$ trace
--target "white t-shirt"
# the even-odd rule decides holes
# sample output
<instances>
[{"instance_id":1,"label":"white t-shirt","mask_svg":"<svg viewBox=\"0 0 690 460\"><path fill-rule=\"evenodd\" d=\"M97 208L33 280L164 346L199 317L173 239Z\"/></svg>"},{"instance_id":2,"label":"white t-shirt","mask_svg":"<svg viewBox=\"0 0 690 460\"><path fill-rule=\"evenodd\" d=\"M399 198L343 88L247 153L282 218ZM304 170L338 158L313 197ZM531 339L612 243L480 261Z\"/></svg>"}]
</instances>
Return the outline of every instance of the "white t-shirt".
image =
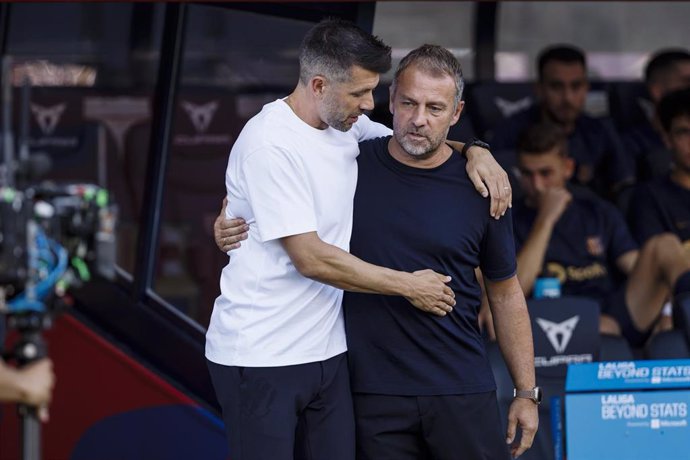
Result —
<instances>
[{"instance_id":1,"label":"white t-shirt","mask_svg":"<svg viewBox=\"0 0 690 460\"><path fill-rule=\"evenodd\" d=\"M226 185L229 201L228 216L242 216L250 226L248 238L234 251L220 278L221 295L216 299L206 339L206 357L213 362L225 365L256 367L284 366L325 360L346 351L346 342L341 308L342 290L302 277L279 241L282 237L315 231L324 242L348 251L352 225L353 201L357 178L358 142L391 134L390 129L362 115L348 133L329 128L322 130L313 128L297 117L282 99L268 104L246 124L232 149L226 173Z\"/></svg>"}]
</instances>

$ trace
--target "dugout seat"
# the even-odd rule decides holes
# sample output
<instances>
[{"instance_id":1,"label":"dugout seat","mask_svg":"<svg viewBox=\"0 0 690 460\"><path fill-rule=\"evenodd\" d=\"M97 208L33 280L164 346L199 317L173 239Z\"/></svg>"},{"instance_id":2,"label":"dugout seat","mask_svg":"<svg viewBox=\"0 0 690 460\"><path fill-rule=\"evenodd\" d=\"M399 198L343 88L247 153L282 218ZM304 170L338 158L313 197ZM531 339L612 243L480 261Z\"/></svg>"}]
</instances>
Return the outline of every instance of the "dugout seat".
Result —
<instances>
[{"instance_id":1,"label":"dugout seat","mask_svg":"<svg viewBox=\"0 0 690 460\"><path fill-rule=\"evenodd\" d=\"M503 120L525 109L534 103L535 98L533 82L511 83L501 83L493 81L487 81L473 84L467 88L467 102L477 135L484 139L489 139L492 129Z\"/></svg>"},{"instance_id":2,"label":"dugout seat","mask_svg":"<svg viewBox=\"0 0 690 460\"><path fill-rule=\"evenodd\" d=\"M643 82L628 81L626 82L610 82L607 86L609 109L609 113L619 130L631 127L637 124L643 123L652 118L654 111L654 105Z\"/></svg>"},{"instance_id":3,"label":"dugout seat","mask_svg":"<svg viewBox=\"0 0 690 460\"><path fill-rule=\"evenodd\" d=\"M645 356L649 359L686 359L690 358L690 294L684 294L675 299L673 311L673 317L674 329L657 334L652 337L645 348Z\"/></svg>"},{"instance_id":4,"label":"dugout seat","mask_svg":"<svg viewBox=\"0 0 690 460\"><path fill-rule=\"evenodd\" d=\"M535 350L535 367L537 384L542 387L544 398L539 408L540 426L531 449L519 458L526 460L545 460L554 458L551 418L551 398L563 395L568 362L608 360L630 360L633 355L626 341L622 337L604 336L599 334L599 318L600 308L598 302L591 299L579 297L562 297L551 299L528 300L528 304ZM487 350L497 384L497 395L503 423L506 423L508 409L512 399L513 383L496 343L487 344Z\"/></svg>"}]
</instances>

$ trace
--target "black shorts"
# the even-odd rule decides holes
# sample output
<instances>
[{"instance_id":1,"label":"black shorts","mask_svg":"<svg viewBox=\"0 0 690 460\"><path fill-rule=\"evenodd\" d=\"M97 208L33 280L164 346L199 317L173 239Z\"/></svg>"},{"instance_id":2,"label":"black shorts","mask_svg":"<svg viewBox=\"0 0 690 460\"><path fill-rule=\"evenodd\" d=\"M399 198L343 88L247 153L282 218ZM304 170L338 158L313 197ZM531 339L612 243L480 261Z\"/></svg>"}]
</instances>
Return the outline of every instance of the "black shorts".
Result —
<instances>
[{"instance_id":1,"label":"black shorts","mask_svg":"<svg viewBox=\"0 0 690 460\"><path fill-rule=\"evenodd\" d=\"M645 331L640 331L634 324L627 305L625 297L626 288L624 284L606 299L606 305L602 305L602 312L611 315L619 324L623 337L629 342L631 346L638 348L643 346L647 341L651 335L656 321Z\"/></svg>"},{"instance_id":2,"label":"black shorts","mask_svg":"<svg viewBox=\"0 0 690 460\"><path fill-rule=\"evenodd\" d=\"M396 396L365 394L353 394L357 436L357 460L507 460L511 458L498 408L495 391L483 393L459 395L419 396Z\"/></svg>"},{"instance_id":3,"label":"black shorts","mask_svg":"<svg viewBox=\"0 0 690 460\"><path fill-rule=\"evenodd\" d=\"M341 354L325 361L283 367L248 367L226 366L207 361L213 384L222 409L229 445L229 460L355 460L354 419L346 355Z\"/></svg>"}]
</instances>

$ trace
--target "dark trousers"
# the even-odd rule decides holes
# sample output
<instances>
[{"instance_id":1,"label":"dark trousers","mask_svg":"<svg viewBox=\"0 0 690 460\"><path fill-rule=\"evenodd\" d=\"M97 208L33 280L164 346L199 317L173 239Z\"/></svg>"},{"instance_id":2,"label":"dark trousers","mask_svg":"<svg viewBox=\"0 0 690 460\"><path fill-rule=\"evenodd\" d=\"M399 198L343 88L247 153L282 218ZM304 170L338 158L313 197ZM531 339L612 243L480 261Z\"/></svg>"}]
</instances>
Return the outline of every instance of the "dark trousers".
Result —
<instances>
[{"instance_id":1,"label":"dark trousers","mask_svg":"<svg viewBox=\"0 0 690 460\"><path fill-rule=\"evenodd\" d=\"M248 367L226 366L207 361L212 380L222 411L229 442L229 460L355 460L354 419L346 355L342 354L325 361L282 367Z\"/></svg>"},{"instance_id":2,"label":"dark trousers","mask_svg":"<svg viewBox=\"0 0 690 460\"><path fill-rule=\"evenodd\" d=\"M353 398L355 407L357 443L357 460L507 460L511 458L502 427L495 391L484 393L460 395L424 396L395 396L364 394L355 394Z\"/></svg>"}]
</instances>

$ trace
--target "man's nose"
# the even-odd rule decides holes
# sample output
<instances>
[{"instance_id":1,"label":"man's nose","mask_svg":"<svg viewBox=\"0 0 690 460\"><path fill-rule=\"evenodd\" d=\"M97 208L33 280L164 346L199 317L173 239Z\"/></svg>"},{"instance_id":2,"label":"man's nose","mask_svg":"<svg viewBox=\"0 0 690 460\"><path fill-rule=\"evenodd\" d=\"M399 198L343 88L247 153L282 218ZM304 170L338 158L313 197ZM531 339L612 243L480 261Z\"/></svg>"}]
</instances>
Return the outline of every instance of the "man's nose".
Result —
<instances>
[{"instance_id":1,"label":"man's nose","mask_svg":"<svg viewBox=\"0 0 690 460\"><path fill-rule=\"evenodd\" d=\"M359 107L361 111L366 111L373 110L375 105L374 104L373 94L370 92L365 95L360 103Z\"/></svg>"}]
</instances>

